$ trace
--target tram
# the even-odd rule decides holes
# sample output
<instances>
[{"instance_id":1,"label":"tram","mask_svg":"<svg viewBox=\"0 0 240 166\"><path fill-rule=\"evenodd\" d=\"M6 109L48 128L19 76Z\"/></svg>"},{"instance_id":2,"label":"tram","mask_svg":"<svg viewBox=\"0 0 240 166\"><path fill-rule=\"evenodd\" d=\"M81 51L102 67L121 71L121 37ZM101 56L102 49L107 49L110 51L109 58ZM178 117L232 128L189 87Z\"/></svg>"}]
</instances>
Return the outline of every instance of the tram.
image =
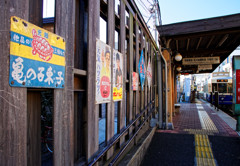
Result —
<instances>
[{"instance_id":1,"label":"tram","mask_svg":"<svg viewBox=\"0 0 240 166\"><path fill-rule=\"evenodd\" d=\"M214 72L216 73L212 73L212 77L209 80L207 86L204 87L205 99L209 102L213 101L213 105L215 102L215 92L218 92L219 96L219 106L225 108L231 109L233 96L232 81L232 77L230 77L229 72Z\"/></svg>"}]
</instances>

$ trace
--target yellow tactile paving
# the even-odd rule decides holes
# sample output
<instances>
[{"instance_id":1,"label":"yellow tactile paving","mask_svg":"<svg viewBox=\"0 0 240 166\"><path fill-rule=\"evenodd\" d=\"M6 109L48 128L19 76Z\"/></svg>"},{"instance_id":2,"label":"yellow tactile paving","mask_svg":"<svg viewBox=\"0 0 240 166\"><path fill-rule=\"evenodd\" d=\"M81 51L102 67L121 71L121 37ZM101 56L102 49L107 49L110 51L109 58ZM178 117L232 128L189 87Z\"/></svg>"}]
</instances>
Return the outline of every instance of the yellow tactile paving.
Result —
<instances>
[{"instance_id":1,"label":"yellow tactile paving","mask_svg":"<svg viewBox=\"0 0 240 166\"><path fill-rule=\"evenodd\" d=\"M213 155L212 151L208 137L208 135L196 134L195 135L195 151L197 166L216 166L216 164Z\"/></svg>"}]
</instances>

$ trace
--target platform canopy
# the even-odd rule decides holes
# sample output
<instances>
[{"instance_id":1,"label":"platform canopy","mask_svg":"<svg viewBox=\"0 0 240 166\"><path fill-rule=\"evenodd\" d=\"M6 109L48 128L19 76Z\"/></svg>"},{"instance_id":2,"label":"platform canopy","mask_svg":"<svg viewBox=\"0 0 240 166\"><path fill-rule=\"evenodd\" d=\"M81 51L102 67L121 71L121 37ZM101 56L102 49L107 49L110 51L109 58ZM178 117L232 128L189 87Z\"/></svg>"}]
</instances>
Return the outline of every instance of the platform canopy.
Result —
<instances>
[{"instance_id":1,"label":"platform canopy","mask_svg":"<svg viewBox=\"0 0 240 166\"><path fill-rule=\"evenodd\" d=\"M178 53L182 54L183 60L177 63L174 58L173 63L177 66L182 66L181 74L187 73L191 74L200 73L209 73L214 71L240 44L240 14L233 14L235 15L230 15L219 17L205 19L171 24L158 26L157 28L160 34L160 43L162 47L171 51L173 58ZM220 62L218 64L217 60Z\"/></svg>"}]
</instances>

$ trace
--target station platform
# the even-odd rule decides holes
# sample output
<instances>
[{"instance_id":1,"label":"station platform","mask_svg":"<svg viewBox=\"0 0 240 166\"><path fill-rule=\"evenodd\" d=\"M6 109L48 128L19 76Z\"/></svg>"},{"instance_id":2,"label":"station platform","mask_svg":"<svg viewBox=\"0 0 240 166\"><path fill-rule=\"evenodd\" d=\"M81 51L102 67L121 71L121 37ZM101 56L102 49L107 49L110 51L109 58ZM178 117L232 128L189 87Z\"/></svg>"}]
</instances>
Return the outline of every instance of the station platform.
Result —
<instances>
[{"instance_id":1,"label":"station platform","mask_svg":"<svg viewBox=\"0 0 240 166\"><path fill-rule=\"evenodd\" d=\"M141 164L142 166L151 165L151 166L156 165L178 166L185 165L193 166L194 165L198 166L202 165L225 166L240 166L240 140L239 133L235 131L236 124L236 120L231 117L220 110L218 111L208 103L197 99L195 103L181 103L180 112L173 117L174 130L156 130L145 156Z\"/></svg>"}]
</instances>

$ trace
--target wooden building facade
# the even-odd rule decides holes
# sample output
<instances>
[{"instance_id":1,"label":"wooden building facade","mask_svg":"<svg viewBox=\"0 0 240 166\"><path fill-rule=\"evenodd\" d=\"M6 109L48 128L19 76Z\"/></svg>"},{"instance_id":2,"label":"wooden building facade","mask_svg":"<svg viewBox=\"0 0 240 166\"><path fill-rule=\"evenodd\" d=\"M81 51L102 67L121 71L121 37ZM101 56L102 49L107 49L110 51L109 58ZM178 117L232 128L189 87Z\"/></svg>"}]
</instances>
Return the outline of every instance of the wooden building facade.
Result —
<instances>
[{"instance_id":1,"label":"wooden building facade","mask_svg":"<svg viewBox=\"0 0 240 166\"><path fill-rule=\"evenodd\" d=\"M64 165L78 165L85 164L90 165L107 163L116 164L120 159L125 150L134 146L145 132L150 128L150 119L155 116L158 109L158 100L164 100L162 91L158 94L157 64L158 48L151 35L134 1L130 0L121 0L118 6L118 10L114 10L116 1L112 0L56 0L55 18L52 26L48 24L43 25L42 16L42 8L43 4L42 0L31 1L29 0L13 0L5 1L1 0L1 14L0 37L1 35L0 48L1 52L0 57L0 134L0 165L41 165L42 156L41 155L41 129L42 125L41 112L43 108L43 94L45 100L50 100L50 105L52 124L53 144L52 163L57 166ZM65 84L63 89L50 89L11 87L8 82L9 78L10 16L17 16L40 27L44 27L65 39L66 45L65 57L66 61L65 72ZM95 104L96 72L96 39L100 37L100 18L107 22L106 42L111 48L111 50L116 49L123 55L123 87L122 100L114 102L111 96L111 102L104 104ZM147 79L142 90L139 80L138 90L132 91L132 72L138 72L138 66L141 53L143 49L146 67L149 59L152 67L152 82L149 89ZM99 122L102 112L105 112L105 138L103 143L99 144L99 128L101 128ZM161 71L160 69L161 82L163 82L164 70L161 70L164 66L163 60L160 57ZM161 84L161 89L166 89L162 83ZM116 42L115 33L118 37ZM117 119L117 125L114 124Z\"/></svg>"}]
</instances>

